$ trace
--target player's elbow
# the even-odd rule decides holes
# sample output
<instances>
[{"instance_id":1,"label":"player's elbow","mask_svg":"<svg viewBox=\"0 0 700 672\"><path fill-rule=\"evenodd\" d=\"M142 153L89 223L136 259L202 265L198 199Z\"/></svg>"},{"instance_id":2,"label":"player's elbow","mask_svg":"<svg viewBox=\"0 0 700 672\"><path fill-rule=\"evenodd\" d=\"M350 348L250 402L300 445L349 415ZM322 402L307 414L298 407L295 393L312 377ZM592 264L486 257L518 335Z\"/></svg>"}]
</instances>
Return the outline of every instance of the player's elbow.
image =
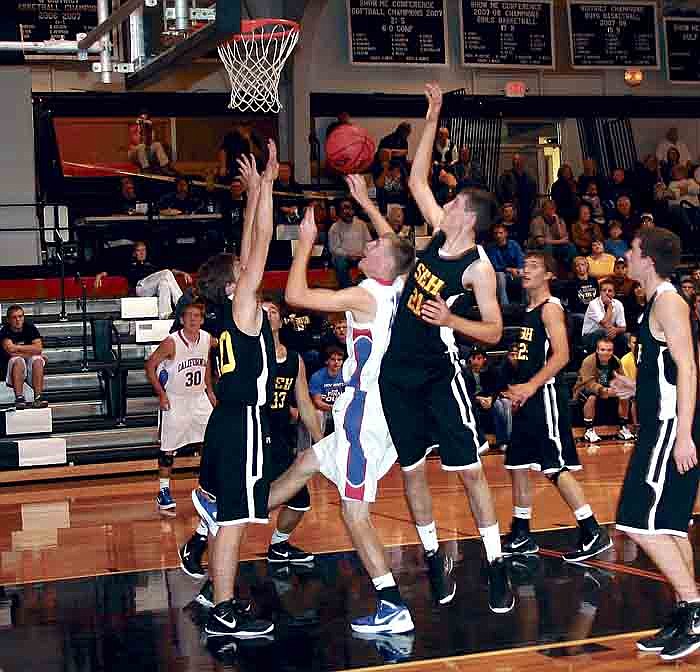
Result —
<instances>
[{"instance_id":1,"label":"player's elbow","mask_svg":"<svg viewBox=\"0 0 700 672\"><path fill-rule=\"evenodd\" d=\"M489 323L489 327L485 334L483 340L485 344L490 345L497 345L500 341L502 337L503 329L502 322L493 322Z\"/></svg>"}]
</instances>

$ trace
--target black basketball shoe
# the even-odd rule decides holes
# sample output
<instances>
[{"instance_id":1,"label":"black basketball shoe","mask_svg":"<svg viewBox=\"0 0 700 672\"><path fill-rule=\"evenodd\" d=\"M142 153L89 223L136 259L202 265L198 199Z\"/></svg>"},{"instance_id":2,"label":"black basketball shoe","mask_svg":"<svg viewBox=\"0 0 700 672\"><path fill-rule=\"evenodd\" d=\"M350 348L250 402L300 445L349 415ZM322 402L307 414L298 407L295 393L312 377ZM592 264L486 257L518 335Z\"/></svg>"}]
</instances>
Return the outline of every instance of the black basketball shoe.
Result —
<instances>
[{"instance_id":1,"label":"black basketball shoe","mask_svg":"<svg viewBox=\"0 0 700 672\"><path fill-rule=\"evenodd\" d=\"M275 544L271 544L268 549L267 560L272 563L306 563L313 562L315 558L314 555L292 545L285 541Z\"/></svg>"},{"instance_id":2,"label":"black basketball shoe","mask_svg":"<svg viewBox=\"0 0 700 672\"><path fill-rule=\"evenodd\" d=\"M439 549L425 554L426 563L428 563L430 583L436 600L440 605L448 604L454 598L456 591L456 582L452 574L454 565L452 558L444 554Z\"/></svg>"},{"instance_id":3,"label":"black basketball shoe","mask_svg":"<svg viewBox=\"0 0 700 672\"><path fill-rule=\"evenodd\" d=\"M189 576L196 579L200 579L206 577L206 572L202 565L202 556L207 547L207 538L195 533L183 546L178 549L181 567L184 572Z\"/></svg>"},{"instance_id":4,"label":"black basketball shoe","mask_svg":"<svg viewBox=\"0 0 700 672\"><path fill-rule=\"evenodd\" d=\"M679 633L668 642L662 650L660 656L662 660L674 660L688 656L700 648L700 603L690 603L685 605L680 611L680 626Z\"/></svg>"},{"instance_id":5,"label":"black basketball shoe","mask_svg":"<svg viewBox=\"0 0 700 672\"><path fill-rule=\"evenodd\" d=\"M206 634L210 636L231 636L241 639L245 639L268 636L274 629L274 624L270 621L256 618L250 614L244 613L235 600L228 600L216 605L211 611L205 627Z\"/></svg>"},{"instance_id":6,"label":"black basketball shoe","mask_svg":"<svg viewBox=\"0 0 700 672\"><path fill-rule=\"evenodd\" d=\"M514 555L522 555L535 554L539 552L539 547L534 538L528 531L522 530L512 530L503 538L502 549L503 555L507 556Z\"/></svg>"},{"instance_id":7,"label":"black basketball shoe","mask_svg":"<svg viewBox=\"0 0 700 672\"><path fill-rule=\"evenodd\" d=\"M513 592L511 582L508 573L506 563L503 557L499 557L488 565L489 609L495 613L506 613L512 610L515 605L515 596Z\"/></svg>"},{"instance_id":8,"label":"black basketball shoe","mask_svg":"<svg viewBox=\"0 0 700 672\"><path fill-rule=\"evenodd\" d=\"M683 622L683 614L688 605L686 602L679 602L670 614L667 621L659 631L652 635L641 639L636 642L637 649L644 652L659 652L678 635L681 634Z\"/></svg>"},{"instance_id":9,"label":"black basketball shoe","mask_svg":"<svg viewBox=\"0 0 700 672\"><path fill-rule=\"evenodd\" d=\"M577 549L563 555L563 560L567 562L581 562L594 556L599 554L612 547L612 542L606 529L599 525L593 536L589 538L582 530L580 535Z\"/></svg>"},{"instance_id":10,"label":"black basketball shoe","mask_svg":"<svg viewBox=\"0 0 700 672\"><path fill-rule=\"evenodd\" d=\"M214 589L212 579L207 579L200 589L200 590L195 599L198 604L207 609L214 608L215 604L214 599ZM245 614L250 614L252 610L252 602L249 600L233 599L232 601L238 610Z\"/></svg>"}]
</instances>

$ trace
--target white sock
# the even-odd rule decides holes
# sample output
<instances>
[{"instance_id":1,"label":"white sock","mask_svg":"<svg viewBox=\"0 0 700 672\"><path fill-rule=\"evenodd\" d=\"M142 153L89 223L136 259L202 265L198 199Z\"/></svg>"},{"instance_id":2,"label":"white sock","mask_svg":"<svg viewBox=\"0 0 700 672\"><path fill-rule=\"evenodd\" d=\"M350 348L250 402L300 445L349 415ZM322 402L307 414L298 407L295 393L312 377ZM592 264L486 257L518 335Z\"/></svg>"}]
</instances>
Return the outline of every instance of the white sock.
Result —
<instances>
[{"instance_id":1,"label":"white sock","mask_svg":"<svg viewBox=\"0 0 700 672\"><path fill-rule=\"evenodd\" d=\"M396 586L396 583L392 573L390 572L386 574L372 579L372 582L376 590L378 591L382 589Z\"/></svg>"},{"instance_id":2,"label":"white sock","mask_svg":"<svg viewBox=\"0 0 700 672\"><path fill-rule=\"evenodd\" d=\"M417 532L426 552L431 553L429 552L437 551L439 547L435 522L433 521L426 525L416 525Z\"/></svg>"},{"instance_id":3,"label":"white sock","mask_svg":"<svg viewBox=\"0 0 700 672\"><path fill-rule=\"evenodd\" d=\"M272 536L270 544L273 545L280 543L285 542L290 538L290 534L283 533L276 529Z\"/></svg>"},{"instance_id":4,"label":"white sock","mask_svg":"<svg viewBox=\"0 0 700 672\"><path fill-rule=\"evenodd\" d=\"M490 563L502 556L500 533L498 523L496 523L486 528L478 528L483 541L488 561Z\"/></svg>"},{"instance_id":5,"label":"white sock","mask_svg":"<svg viewBox=\"0 0 700 672\"><path fill-rule=\"evenodd\" d=\"M514 506L514 517L525 520L530 520L532 513L532 507L522 507Z\"/></svg>"},{"instance_id":6,"label":"white sock","mask_svg":"<svg viewBox=\"0 0 700 672\"><path fill-rule=\"evenodd\" d=\"M170 479L168 478L160 478L159 481L159 486L161 490L165 488L169 488L170 486Z\"/></svg>"},{"instance_id":7,"label":"white sock","mask_svg":"<svg viewBox=\"0 0 700 672\"><path fill-rule=\"evenodd\" d=\"M204 537L208 536L208 529L207 527L201 519L197 527L196 532L199 536L203 536Z\"/></svg>"},{"instance_id":8,"label":"white sock","mask_svg":"<svg viewBox=\"0 0 700 672\"><path fill-rule=\"evenodd\" d=\"M592 509L591 509L590 505L586 504L573 512L577 521L583 520L593 515Z\"/></svg>"}]
</instances>

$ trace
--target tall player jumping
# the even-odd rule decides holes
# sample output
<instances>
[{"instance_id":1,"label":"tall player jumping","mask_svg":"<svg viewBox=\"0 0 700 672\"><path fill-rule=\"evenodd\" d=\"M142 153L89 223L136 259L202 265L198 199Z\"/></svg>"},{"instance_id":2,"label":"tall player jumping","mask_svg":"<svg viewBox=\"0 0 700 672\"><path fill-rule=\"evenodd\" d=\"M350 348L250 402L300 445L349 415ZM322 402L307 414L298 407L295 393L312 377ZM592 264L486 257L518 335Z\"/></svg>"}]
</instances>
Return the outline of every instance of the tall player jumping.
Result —
<instances>
[{"instance_id":1,"label":"tall player jumping","mask_svg":"<svg viewBox=\"0 0 700 672\"><path fill-rule=\"evenodd\" d=\"M692 547L688 538L688 529L698 488L699 474L697 448L700 419L698 415L697 322L692 323L689 307L668 280L681 262L681 240L668 230L656 228L639 231L626 255L630 277L641 284L647 299L640 326L638 346L638 372L636 381L617 375L611 385L622 398L636 397L640 426L637 444L630 459L618 505L617 528L629 535L650 557L673 587L678 601L667 624L654 635L639 640L636 645L640 650L660 653L662 660L673 660L686 656L700 648L700 594L697 587Z\"/></svg>"},{"instance_id":2,"label":"tall player jumping","mask_svg":"<svg viewBox=\"0 0 700 672\"><path fill-rule=\"evenodd\" d=\"M485 228L490 205L486 195L478 191L463 190L443 208L439 206L428 183L433 145L442 106L442 92L437 84L426 84L428 104L427 121L412 165L409 186L421 213L435 232L428 246L421 252L403 291L387 352L382 363L380 379L381 399L390 431L403 472L406 494L418 533L425 550L433 589L440 604L450 603L456 591L451 558L440 553L425 462L434 434L439 439L442 468L456 473L462 482L485 547L489 571L489 607L499 614L514 608L515 600L502 556L498 521L488 484L481 465L480 452L488 447L482 440L461 371L455 331L477 342L496 344L501 339L502 319L496 293L496 276L484 250L475 244L477 228ZM452 313L450 307L467 288L472 288L481 316L480 320L465 319Z\"/></svg>"}]
</instances>

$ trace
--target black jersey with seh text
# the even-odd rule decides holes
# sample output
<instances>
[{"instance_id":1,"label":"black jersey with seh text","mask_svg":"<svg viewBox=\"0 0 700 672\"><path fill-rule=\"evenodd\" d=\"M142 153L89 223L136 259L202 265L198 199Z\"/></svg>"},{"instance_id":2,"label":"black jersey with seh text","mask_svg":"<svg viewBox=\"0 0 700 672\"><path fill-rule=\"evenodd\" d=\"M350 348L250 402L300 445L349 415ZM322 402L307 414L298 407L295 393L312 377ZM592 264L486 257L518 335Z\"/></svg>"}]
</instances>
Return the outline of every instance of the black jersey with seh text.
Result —
<instances>
[{"instance_id":1,"label":"black jersey with seh text","mask_svg":"<svg viewBox=\"0 0 700 672\"><path fill-rule=\"evenodd\" d=\"M264 406L273 396L273 388L276 365L274 340L267 316L263 310L262 325L259 335L251 336L242 332L234 322L231 310L224 312L219 340L217 364L220 376L216 386L216 396L221 403L242 403L248 405Z\"/></svg>"},{"instance_id":2,"label":"black jersey with seh text","mask_svg":"<svg viewBox=\"0 0 700 672\"><path fill-rule=\"evenodd\" d=\"M273 436L277 433L281 435L288 430L290 423L290 407L294 398L294 393L296 382L299 372L299 354L295 351L288 349L284 362L276 361L276 367L273 392L269 404L269 415Z\"/></svg>"},{"instance_id":3,"label":"black jersey with seh text","mask_svg":"<svg viewBox=\"0 0 700 672\"><path fill-rule=\"evenodd\" d=\"M424 250L418 253L416 264L407 279L399 304L392 330L391 340L382 365L382 374L394 367L398 372L414 363L420 366L431 360L442 360L446 353L458 352L453 330L432 325L421 319L421 308L424 302L433 299L439 294L450 307L465 291L462 281L464 272L479 259L489 260L482 246L475 246L456 258L441 254L440 249L445 241L445 234L439 231Z\"/></svg>"},{"instance_id":4,"label":"black jersey with seh text","mask_svg":"<svg viewBox=\"0 0 700 672\"><path fill-rule=\"evenodd\" d=\"M527 382L544 367L552 353L549 336L542 318L542 312L545 305L553 304L564 310L559 299L555 297L551 297L532 308L528 308L525 313L519 335L517 356L518 364L515 370L515 382L519 384Z\"/></svg>"}]
</instances>

